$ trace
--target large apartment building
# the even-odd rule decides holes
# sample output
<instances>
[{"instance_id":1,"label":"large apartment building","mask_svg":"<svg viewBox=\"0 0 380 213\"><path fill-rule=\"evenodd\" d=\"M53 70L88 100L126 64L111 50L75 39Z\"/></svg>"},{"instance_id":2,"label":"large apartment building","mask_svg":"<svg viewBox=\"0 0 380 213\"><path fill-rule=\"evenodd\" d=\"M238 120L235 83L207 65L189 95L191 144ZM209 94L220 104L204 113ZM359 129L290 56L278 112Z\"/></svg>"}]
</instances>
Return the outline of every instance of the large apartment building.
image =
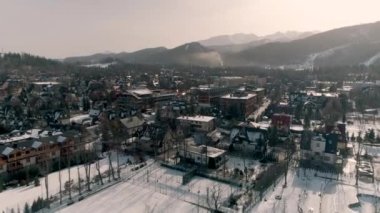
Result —
<instances>
[{"instance_id":1,"label":"large apartment building","mask_svg":"<svg viewBox=\"0 0 380 213\"><path fill-rule=\"evenodd\" d=\"M72 155L78 150L80 150L82 145L79 141L76 136L76 132L68 132L58 135L52 135L44 137L36 138L30 137L18 140L0 144L0 173L8 172L9 173L13 173L18 171L29 166L38 166L45 169L46 163L51 161L59 157L66 159Z\"/></svg>"},{"instance_id":2,"label":"large apartment building","mask_svg":"<svg viewBox=\"0 0 380 213\"><path fill-rule=\"evenodd\" d=\"M257 106L256 105L257 103L256 94L244 92L236 92L229 94L225 95L220 98L220 108L223 113L227 115L231 115L235 117L244 118L254 112Z\"/></svg>"}]
</instances>

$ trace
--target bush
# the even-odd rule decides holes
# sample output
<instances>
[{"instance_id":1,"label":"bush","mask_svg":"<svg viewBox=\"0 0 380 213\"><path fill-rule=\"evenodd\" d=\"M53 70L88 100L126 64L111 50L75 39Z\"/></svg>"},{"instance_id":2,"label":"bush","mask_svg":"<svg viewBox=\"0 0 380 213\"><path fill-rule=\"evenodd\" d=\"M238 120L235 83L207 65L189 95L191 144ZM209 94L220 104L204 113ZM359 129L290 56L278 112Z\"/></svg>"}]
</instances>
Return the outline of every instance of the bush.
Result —
<instances>
[{"instance_id":1,"label":"bush","mask_svg":"<svg viewBox=\"0 0 380 213\"><path fill-rule=\"evenodd\" d=\"M34 181L34 185L37 187L38 186L40 186L40 181L38 177L35 177Z\"/></svg>"},{"instance_id":2,"label":"bush","mask_svg":"<svg viewBox=\"0 0 380 213\"><path fill-rule=\"evenodd\" d=\"M38 197L38 199L34 201L31 207L31 212L38 212L40 210L49 206L49 201L44 199L40 197Z\"/></svg>"},{"instance_id":3,"label":"bush","mask_svg":"<svg viewBox=\"0 0 380 213\"><path fill-rule=\"evenodd\" d=\"M3 176L0 175L0 192L2 192L5 188L4 184L4 180Z\"/></svg>"},{"instance_id":4,"label":"bush","mask_svg":"<svg viewBox=\"0 0 380 213\"><path fill-rule=\"evenodd\" d=\"M31 211L28 203L25 203L24 209L24 213L30 213Z\"/></svg>"}]
</instances>

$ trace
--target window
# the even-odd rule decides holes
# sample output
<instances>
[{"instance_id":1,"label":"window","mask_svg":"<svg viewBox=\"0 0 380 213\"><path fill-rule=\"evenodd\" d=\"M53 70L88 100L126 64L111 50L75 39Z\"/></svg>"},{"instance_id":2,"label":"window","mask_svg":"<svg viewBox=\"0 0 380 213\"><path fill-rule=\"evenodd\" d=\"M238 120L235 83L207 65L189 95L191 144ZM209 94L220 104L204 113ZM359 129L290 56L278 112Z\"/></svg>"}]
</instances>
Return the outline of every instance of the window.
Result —
<instances>
[{"instance_id":1,"label":"window","mask_svg":"<svg viewBox=\"0 0 380 213\"><path fill-rule=\"evenodd\" d=\"M26 158L26 162L29 163L30 163L30 158Z\"/></svg>"},{"instance_id":2,"label":"window","mask_svg":"<svg viewBox=\"0 0 380 213\"><path fill-rule=\"evenodd\" d=\"M52 155L55 156L55 151L54 152L53 150Z\"/></svg>"},{"instance_id":3,"label":"window","mask_svg":"<svg viewBox=\"0 0 380 213\"><path fill-rule=\"evenodd\" d=\"M318 143L316 143L316 147L320 147L320 144Z\"/></svg>"}]
</instances>

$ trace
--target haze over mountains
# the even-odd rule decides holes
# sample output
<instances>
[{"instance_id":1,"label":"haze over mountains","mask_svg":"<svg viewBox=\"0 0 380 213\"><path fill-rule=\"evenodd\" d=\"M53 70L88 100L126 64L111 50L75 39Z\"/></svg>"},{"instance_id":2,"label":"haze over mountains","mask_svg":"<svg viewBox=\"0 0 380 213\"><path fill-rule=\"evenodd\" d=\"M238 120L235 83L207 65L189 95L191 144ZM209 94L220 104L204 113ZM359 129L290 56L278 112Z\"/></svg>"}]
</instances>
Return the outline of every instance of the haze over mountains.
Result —
<instances>
[{"instance_id":1,"label":"haze over mountains","mask_svg":"<svg viewBox=\"0 0 380 213\"><path fill-rule=\"evenodd\" d=\"M205 46L218 46L240 44L245 44L250 43L256 41L264 41L264 40L269 42L282 41L282 42L289 41L297 39L300 39L311 35L316 33L318 32L305 32L289 31L287 32L278 32L264 36L258 36L254 34L245 34L241 33L230 35L222 35L209 38L209 39L198 41L201 44Z\"/></svg>"},{"instance_id":2,"label":"haze over mountains","mask_svg":"<svg viewBox=\"0 0 380 213\"><path fill-rule=\"evenodd\" d=\"M252 34L245 34L223 35L196 42L189 43L170 49L163 47L145 49L130 53L117 53L97 54L89 56L65 58L64 62L85 64L102 63L117 61L129 63L152 64L160 64L165 65L172 64L206 66L257 66L282 68L285 67L299 69L306 69L318 66L357 65L362 64L367 65L380 64L380 22L365 24L340 28L320 33L306 32L302 33L296 32L277 33L266 36L259 36Z\"/></svg>"}]
</instances>

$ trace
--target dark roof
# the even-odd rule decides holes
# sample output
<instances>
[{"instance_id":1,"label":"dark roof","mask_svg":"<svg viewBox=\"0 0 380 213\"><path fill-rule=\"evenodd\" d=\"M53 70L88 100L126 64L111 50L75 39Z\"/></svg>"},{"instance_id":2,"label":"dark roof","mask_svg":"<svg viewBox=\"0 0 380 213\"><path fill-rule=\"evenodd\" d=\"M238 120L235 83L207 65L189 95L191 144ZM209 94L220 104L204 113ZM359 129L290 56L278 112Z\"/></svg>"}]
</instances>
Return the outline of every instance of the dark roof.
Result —
<instances>
[{"instance_id":1,"label":"dark roof","mask_svg":"<svg viewBox=\"0 0 380 213\"><path fill-rule=\"evenodd\" d=\"M337 153L337 148L338 144L339 136L338 134L330 133L332 134L327 134L325 137L326 139L325 152L328 153L334 154Z\"/></svg>"}]
</instances>

